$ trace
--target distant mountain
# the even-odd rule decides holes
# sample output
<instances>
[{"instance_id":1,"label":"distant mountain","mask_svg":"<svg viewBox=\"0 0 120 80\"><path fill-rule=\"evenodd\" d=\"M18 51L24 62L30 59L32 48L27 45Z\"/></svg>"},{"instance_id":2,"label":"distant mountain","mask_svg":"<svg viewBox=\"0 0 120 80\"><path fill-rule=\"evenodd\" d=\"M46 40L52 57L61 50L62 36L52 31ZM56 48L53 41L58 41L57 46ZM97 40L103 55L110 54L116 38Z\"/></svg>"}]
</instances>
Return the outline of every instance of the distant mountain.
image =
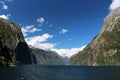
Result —
<instances>
[{"instance_id":1,"label":"distant mountain","mask_svg":"<svg viewBox=\"0 0 120 80\"><path fill-rule=\"evenodd\" d=\"M24 64L65 64L65 63L62 57L57 54L56 52L50 51L46 51L39 49L38 49L31 47L29 49L29 47L25 41L24 37L19 26L16 23L12 22L8 22L7 20L0 18L0 66L12 66Z\"/></svg>"},{"instance_id":2,"label":"distant mountain","mask_svg":"<svg viewBox=\"0 0 120 80\"><path fill-rule=\"evenodd\" d=\"M40 49L32 47L30 49L32 54L34 55L36 60L32 60L37 62L34 63L38 64L42 64L47 65L45 64L50 65L64 65L65 63L64 59L59 55L55 52L53 51L47 51Z\"/></svg>"},{"instance_id":3,"label":"distant mountain","mask_svg":"<svg viewBox=\"0 0 120 80\"><path fill-rule=\"evenodd\" d=\"M63 57L66 63L69 61L69 57L65 56L66 57Z\"/></svg>"},{"instance_id":4,"label":"distant mountain","mask_svg":"<svg viewBox=\"0 0 120 80\"><path fill-rule=\"evenodd\" d=\"M105 20L103 27L101 31L92 41L84 50L73 56L71 58L69 62L69 64L74 65L90 65L95 66L93 65L97 66L112 65L119 65L120 67L120 8L119 8L115 10L108 15Z\"/></svg>"}]
</instances>

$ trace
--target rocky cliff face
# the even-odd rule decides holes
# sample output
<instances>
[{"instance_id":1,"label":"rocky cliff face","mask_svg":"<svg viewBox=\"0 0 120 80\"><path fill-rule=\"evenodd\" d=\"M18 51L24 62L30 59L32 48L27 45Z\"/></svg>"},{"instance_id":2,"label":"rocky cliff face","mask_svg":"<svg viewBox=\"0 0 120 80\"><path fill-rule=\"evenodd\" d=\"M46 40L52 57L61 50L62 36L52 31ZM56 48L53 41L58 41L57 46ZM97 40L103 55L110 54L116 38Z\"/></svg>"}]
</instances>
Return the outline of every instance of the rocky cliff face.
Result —
<instances>
[{"instance_id":1,"label":"rocky cliff face","mask_svg":"<svg viewBox=\"0 0 120 80\"><path fill-rule=\"evenodd\" d=\"M28 45L27 45L25 41L22 33L20 28L17 24L13 22L9 22L1 18L0 19L0 66L13 66L17 64L32 64L31 56Z\"/></svg>"},{"instance_id":2,"label":"rocky cliff face","mask_svg":"<svg viewBox=\"0 0 120 80\"><path fill-rule=\"evenodd\" d=\"M105 20L103 27L101 31L92 41L85 49L72 57L71 58L69 62L69 64L78 65L97 65L95 66L100 65L119 65L120 67L120 8L119 8L115 10L108 15Z\"/></svg>"},{"instance_id":3,"label":"rocky cliff face","mask_svg":"<svg viewBox=\"0 0 120 80\"><path fill-rule=\"evenodd\" d=\"M29 48L29 47L25 41L22 33L20 28L17 24L13 22L9 22L1 18L0 19L0 66L13 66L23 64L64 64L64 62L63 58L56 53L57 52L49 51L45 51L40 49L34 48Z\"/></svg>"},{"instance_id":4,"label":"rocky cliff face","mask_svg":"<svg viewBox=\"0 0 120 80\"><path fill-rule=\"evenodd\" d=\"M34 63L38 64L51 65L64 65L65 63L64 59L59 55L57 53L53 51L45 51L41 49L33 48L32 46L31 51L32 55L33 54L35 58L33 59ZM36 61L36 62L35 63L35 61Z\"/></svg>"}]
</instances>

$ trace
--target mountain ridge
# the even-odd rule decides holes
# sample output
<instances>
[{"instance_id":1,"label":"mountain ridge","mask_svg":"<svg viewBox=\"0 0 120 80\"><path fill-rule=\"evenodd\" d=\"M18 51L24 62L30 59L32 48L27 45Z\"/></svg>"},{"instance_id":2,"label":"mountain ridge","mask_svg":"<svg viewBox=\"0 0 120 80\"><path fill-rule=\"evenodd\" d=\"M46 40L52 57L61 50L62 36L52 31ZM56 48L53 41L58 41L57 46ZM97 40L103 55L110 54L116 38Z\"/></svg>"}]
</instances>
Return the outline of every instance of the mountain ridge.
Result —
<instances>
[{"instance_id":1,"label":"mountain ridge","mask_svg":"<svg viewBox=\"0 0 120 80\"><path fill-rule=\"evenodd\" d=\"M32 64L31 57L31 55L30 55L28 46L25 41L24 38L24 37L18 24L17 24L13 22L8 22L7 20L0 18L0 65L7 66L12 66L16 64ZM22 52L21 54L19 53L23 50L22 49L26 51L26 53ZM24 45L24 47L20 47L23 45ZM24 56L25 55L27 56Z\"/></svg>"},{"instance_id":2,"label":"mountain ridge","mask_svg":"<svg viewBox=\"0 0 120 80\"><path fill-rule=\"evenodd\" d=\"M117 8L117 9L113 11L107 16L105 20L102 28L99 34L95 37L94 38L87 46L85 49L72 57L71 58L69 62L69 64L74 65L83 65L98 66L107 66L112 65L110 66L116 65L120 65L120 39L119 41L120 37L120 8Z\"/></svg>"},{"instance_id":3,"label":"mountain ridge","mask_svg":"<svg viewBox=\"0 0 120 80\"><path fill-rule=\"evenodd\" d=\"M36 48L31 46L30 48L31 52L36 58L36 60L37 64L48 65L64 65L65 64L65 60L64 62L63 56L62 58L57 52L53 51L46 51L42 49Z\"/></svg>"},{"instance_id":4,"label":"mountain ridge","mask_svg":"<svg viewBox=\"0 0 120 80\"><path fill-rule=\"evenodd\" d=\"M24 64L53 64L51 65L56 64L64 64L64 61L62 57L55 52L49 51L45 51L41 49L34 48L29 46L28 45L25 40L20 27L19 26L19 25L14 22L9 22L6 20L2 18L0 18L0 66L12 66ZM41 61L38 60L41 58ZM44 56L41 55L44 54Z\"/></svg>"}]
</instances>

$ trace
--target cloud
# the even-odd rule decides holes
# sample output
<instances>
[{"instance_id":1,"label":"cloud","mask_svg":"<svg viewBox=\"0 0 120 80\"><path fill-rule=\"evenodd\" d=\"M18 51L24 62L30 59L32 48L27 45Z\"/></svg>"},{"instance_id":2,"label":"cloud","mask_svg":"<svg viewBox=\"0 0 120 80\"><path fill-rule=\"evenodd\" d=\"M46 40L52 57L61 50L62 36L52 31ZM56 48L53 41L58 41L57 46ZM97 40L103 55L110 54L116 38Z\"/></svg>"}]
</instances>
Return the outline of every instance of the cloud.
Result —
<instances>
[{"instance_id":1,"label":"cloud","mask_svg":"<svg viewBox=\"0 0 120 80\"><path fill-rule=\"evenodd\" d=\"M112 11L119 7L120 7L120 0L112 0L112 4L111 2L109 9Z\"/></svg>"},{"instance_id":2,"label":"cloud","mask_svg":"<svg viewBox=\"0 0 120 80\"><path fill-rule=\"evenodd\" d=\"M13 0L6 0L9 2L15 1Z\"/></svg>"},{"instance_id":3,"label":"cloud","mask_svg":"<svg viewBox=\"0 0 120 80\"><path fill-rule=\"evenodd\" d=\"M13 2L15 0L1 0L0 3L3 4L7 3L8 2Z\"/></svg>"},{"instance_id":4,"label":"cloud","mask_svg":"<svg viewBox=\"0 0 120 80\"><path fill-rule=\"evenodd\" d=\"M8 20L11 15L9 13L8 15L2 14L4 15L0 15L0 19L1 18Z\"/></svg>"},{"instance_id":5,"label":"cloud","mask_svg":"<svg viewBox=\"0 0 120 80\"><path fill-rule=\"evenodd\" d=\"M8 10L8 6L4 4L3 7L4 10Z\"/></svg>"},{"instance_id":6,"label":"cloud","mask_svg":"<svg viewBox=\"0 0 120 80\"><path fill-rule=\"evenodd\" d=\"M36 26L32 25L28 25L21 28L21 29L25 37L26 35L27 37L28 33L33 33L39 31L43 31L40 29L34 27Z\"/></svg>"},{"instance_id":7,"label":"cloud","mask_svg":"<svg viewBox=\"0 0 120 80\"><path fill-rule=\"evenodd\" d=\"M41 36L35 36L27 38L26 39L27 43L31 45L35 44L36 42L41 43L42 42L46 42L48 39L53 37L53 35L50 35L46 33Z\"/></svg>"},{"instance_id":8,"label":"cloud","mask_svg":"<svg viewBox=\"0 0 120 80\"><path fill-rule=\"evenodd\" d=\"M47 33L44 33L44 34L40 36L41 35L26 38L25 41L26 39L27 44L33 46L33 47L45 50L50 50L58 52L57 53L63 57L66 57L64 56L70 57L75 54L78 53L78 52L83 50L86 46L83 46L79 48L63 49L58 49L54 47L58 44L56 43L50 43L49 44L48 39L54 38L52 37L54 36ZM28 29L30 28L29 26Z\"/></svg>"},{"instance_id":9,"label":"cloud","mask_svg":"<svg viewBox=\"0 0 120 80\"><path fill-rule=\"evenodd\" d=\"M38 17L37 22L41 24L45 22L45 20L42 16L41 18L39 18Z\"/></svg>"},{"instance_id":10,"label":"cloud","mask_svg":"<svg viewBox=\"0 0 120 80\"><path fill-rule=\"evenodd\" d=\"M63 49L56 49L55 47L57 43L50 43L49 44L48 39L54 38L52 37L54 36L47 33L44 34L40 36L37 36L29 37L25 39L28 45L30 45L36 48L42 49L45 50L50 50L55 51L60 55L64 57L66 57L64 56L70 57L75 54L78 53L78 52L83 50L86 46L83 46L79 48Z\"/></svg>"},{"instance_id":11,"label":"cloud","mask_svg":"<svg viewBox=\"0 0 120 80\"><path fill-rule=\"evenodd\" d=\"M41 36L36 36L30 37L25 39L28 44L33 46L34 47L47 50L50 49L55 48L53 47L57 44L53 43L49 43L47 42L48 40L49 39L53 37L54 36L47 33L46 33Z\"/></svg>"},{"instance_id":12,"label":"cloud","mask_svg":"<svg viewBox=\"0 0 120 80\"><path fill-rule=\"evenodd\" d=\"M1 4L5 4L5 2L4 1L0 1Z\"/></svg>"},{"instance_id":13,"label":"cloud","mask_svg":"<svg viewBox=\"0 0 120 80\"><path fill-rule=\"evenodd\" d=\"M56 44L54 43L38 43L40 44L37 43L33 45L34 47L46 50L50 50L54 48Z\"/></svg>"},{"instance_id":14,"label":"cloud","mask_svg":"<svg viewBox=\"0 0 120 80\"><path fill-rule=\"evenodd\" d=\"M52 26L53 28L53 24L52 24L47 25L51 28Z\"/></svg>"},{"instance_id":15,"label":"cloud","mask_svg":"<svg viewBox=\"0 0 120 80\"><path fill-rule=\"evenodd\" d=\"M75 54L78 53L78 52L83 50L86 46L81 46L83 47L77 48L65 49L53 49L51 50L55 51L60 55L64 57L66 57L64 56L70 57Z\"/></svg>"},{"instance_id":16,"label":"cloud","mask_svg":"<svg viewBox=\"0 0 120 80\"><path fill-rule=\"evenodd\" d=\"M4 10L8 10L9 9L8 5L5 5L11 2L13 2L13 0L1 0L0 3L1 5L2 3L2 9Z\"/></svg>"},{"instance_id":17,"label":"cloud","mask_svg":"<svg viewBox=\"0 0 120 80\"><path fill-rule=\"evenodd\" d=\"M66 29L60 29L62 30L58 33L63 34L64 34L68 32L68 30Z\"/></svg>"}]
</instances>

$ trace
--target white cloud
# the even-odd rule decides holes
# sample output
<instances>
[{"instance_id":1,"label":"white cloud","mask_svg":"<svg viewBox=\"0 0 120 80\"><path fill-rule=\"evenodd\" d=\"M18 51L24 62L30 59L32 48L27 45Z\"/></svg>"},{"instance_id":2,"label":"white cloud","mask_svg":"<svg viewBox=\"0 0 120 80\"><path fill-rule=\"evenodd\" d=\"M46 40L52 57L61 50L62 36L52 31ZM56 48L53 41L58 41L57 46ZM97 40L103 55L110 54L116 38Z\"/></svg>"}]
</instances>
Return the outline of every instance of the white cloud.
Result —
<instances>
[{"instance_id":1,"label":"white cloud","mask_svg":"<svg viewBox=\"0 0 120 80\"><path fill-rule=\"evenodd\" d=\"M5 5L11 2L13 2L13 0L1 0L0 3L1 5L2 3L2 9L7 10L9 9L8 5Z\"/></svg>"},{"instance_id":2,"label":"white cloud","mask_svg":"<svg viewBox=\"0 0 120 80\"><path fill-rule=\"evenodd\" d=\"M41 24L45 22L45 20L42 16L41 18L38 18L37 21L38 22Z\"/></svg>"},{"instance_id":3,"label":"white cloud","mask_svg":"<svg viewBox=\"0 0 120 80\"><path fill-rule=\"evenodd\" d=\"M112 4L111 2L109 9L110 7L111 12L112 11L117 8L120 7L120 0L112 0Z\"/></svg>"},{"instance_id":4,"label":"white cloud","mask_svg":"<svg viewBox=\"0 0 120 80\"><path fill-rule=\"evenodd\" d=\"M50 43L49 44L48 39L54 38L52 37L54 36L47 33L44 34L40 36L37 36L29 37L25 39L28 45L30 45L36 48L42 49L45 50L50 50L55 51L60 55L63 57L68 56L66 57L70 57L75 54L78 53L78 52L83 50L86 46L83 46L79 48L63 49L59 49L55 48L55 47L57 43ZM29 28L29 27L28 26L28 28Z\"/></svg>"},{"instance_id":5,"label":"white cloud","mask_svg":"<svg viewBox=\"0 0 120 80\"><path fill-rule=\"evenodd\" d=\"M54 43L38 43L40 44L37 43L33 45L34 47L46 50L50 50L54 48L56 44Z\"/></svg>"},{"instance_id":6,"label":"white cloud","mask_svg":"<svg viewBox=\"0 0 120 80\"><path fill-rule=\"evenodd\" d=\"M36 36L30 37L25 39L28 44L33 46L34 47L44 49L46 50L54 48L54 46L57 44L53 43L49 43L47 42L48 40L49 39L53 37L54 36L47 33L46 33L41 36Z\"/></svg>"},{"instance_id":7,"label":"white cloud","mask_svg":"<svg viewBox=\"0 0 120 80\"><path fill-rule=\"evenodd\" d=\"M78 52L83 50L86 46L82 46L81 48L77 48L65 49L53 49L51 50L55 51L60 55L64 57L66 57L64 56L70 57L75 54L78 53Z\"/></svg>"},{"instance_id":8,"label":"white cloud","mask_svg":"<svg viewBox=\"0 0 120 80\"><path fill-rule=\"evenodd\" d=\"M8 15L2 14L4 15L0 15L0 19L1 18L8 20L11 15L9 13Z\"/></svg>"},{"instance_id":9,"label":"white cloud","mask_svg":"<svg viewBox=\"0 0 120 80\"><path fill-rule=\"evenodd\" d=\"M7 0L8 2L12 2L14 0Z\"/></svg>"},{"instance_id":10,"label":"white cloud","mask_svg":"<svg viewBox=\"0 0 120 80\"><path fill-rule=\"evenodd\" d=\"M33 33L39 31L43 31L40 29L34 27L36 26L32 25L27 25L29 26L25 26L21 28L22 31L24 36L27 36L28 33Z\"/></svg>"},{"instance_id":11,"label":"white cloud","mask_svg":"<svg viewBox=\"0 0 120 80\"><path fill-rule=\"evenodd\" d=\"M62 30L58 33L63 34L64 34L68 32L68 30L66 29L60 29Z\"/></svg>"},{"instance_id":12,"label":"white cloud","mask_svg":"<svg viewBox=\"0 0 120 80\"><path fill-rule=\"evenodd\" d=\"M4 4L3 3L3 8L4 10L8 10L8 6Z\"/></svg>"},{"instance_id":13,"label":"white cloud","mask_svg":"<svg viewBox=\"0 0 120 80\"><path fill-rule=\"evenodd\" d=\"M31 45L33 45L38 42L38 43L45 42L50 38L54 37L52 36L54 35L50 35L46 33L41 36L35 36L27 38L26 39L27 43Z\"/></svg>"},{"instance_id":14,"label":"white cloud","mask_svg":"<svg viewBox=\"0 0 120 80\"><path fill-rule=\"evenodd\" d=\"M15 0L8 0L4 1L6 0L1 0L0 3L3 4L7 3L8 2L13 2Z\"/></svg>"},{"instance_id":15,"label":"white cloud","mask_svg":"<svg viewBox=\"0 0 120 80\"><path fill-rule=\"evenodd\" d=\"M53 24L52 24L47 25L51 28L52 26L53 28Z\"/></svg>"},{"instance_id":16,"label":"white cloud","mask_svg":"<svg viewBox=\"0 0 120 80\"><path fill-rule=\"evenodd\" d=\"M1 4L5 4L5 2L4 1L0 1Z\"/></svg>"}]
</instances>

